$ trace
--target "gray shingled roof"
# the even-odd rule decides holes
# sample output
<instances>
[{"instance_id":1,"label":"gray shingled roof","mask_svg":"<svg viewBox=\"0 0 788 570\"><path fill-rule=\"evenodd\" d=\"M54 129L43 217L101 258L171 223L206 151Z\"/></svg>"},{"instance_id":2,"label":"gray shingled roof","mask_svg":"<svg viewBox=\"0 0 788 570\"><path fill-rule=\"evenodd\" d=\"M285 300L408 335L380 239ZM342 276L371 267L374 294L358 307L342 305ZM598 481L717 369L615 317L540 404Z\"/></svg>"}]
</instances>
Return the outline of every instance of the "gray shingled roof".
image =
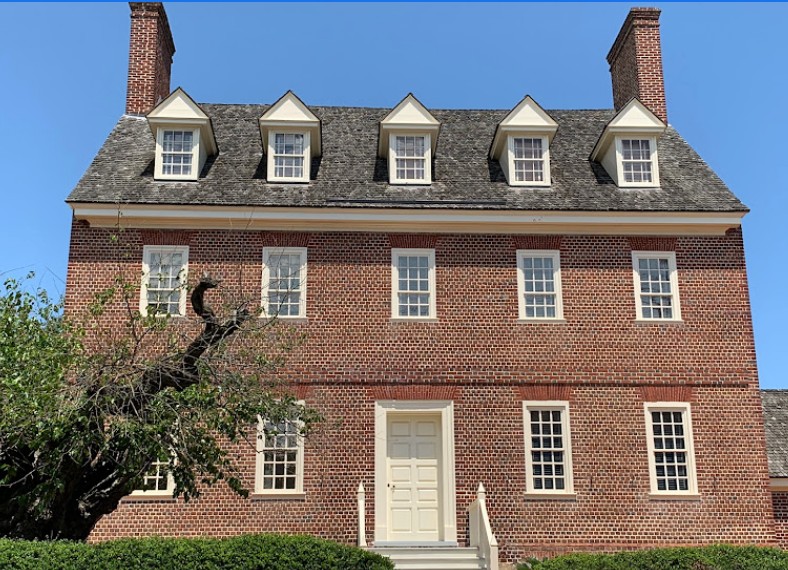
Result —
<instances>
[{"instance_id":1,"label":"gray shingled roof","mask_svg":"<svg viewBox=\"0 0 788 570\"><path fill-rule=\"evenodd\" d=\"M659 143L660 189L618 189L600 165L588 161L591 150L614 112L610 110L549 111L560 126L551 147L552 186L548 188L509 187L497 162L487 159L496 126L506 115L508 110L430 110L442 124L438 140L431 186L389 186L386 161L377 157L378 125L389 109L334 107L312 107L312 111L322 120L323 156L312 163L312 180L307 184L267 183L258 120L269 106L204 104L202 108L211 117L220 151L218 156L209 160L198 182L155 181L153 177L154 141L145 119L123 115L69 198L68 202L285 206L414 207L538 210L736 212L747 210L675 130L669 127Z\"/></svg>"},{"instance_id":2,"label":"gray shingled roof","mask_svg":"<svg viewBox=\"0 0 788 570\"><path fill-rule=\"evenodd\" d=\"M769 472L771 477L788 477L788 390L762 390L761 392L764 415Z\"/></svg>"}]
</instances>

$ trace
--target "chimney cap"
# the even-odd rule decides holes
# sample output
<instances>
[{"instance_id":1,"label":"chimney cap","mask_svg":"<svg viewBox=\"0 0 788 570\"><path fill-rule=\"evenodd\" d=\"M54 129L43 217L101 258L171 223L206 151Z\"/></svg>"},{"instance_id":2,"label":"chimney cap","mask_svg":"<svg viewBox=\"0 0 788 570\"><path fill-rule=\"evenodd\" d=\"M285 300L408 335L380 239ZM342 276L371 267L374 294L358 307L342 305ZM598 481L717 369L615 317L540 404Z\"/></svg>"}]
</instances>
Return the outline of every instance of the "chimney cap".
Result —
<instances>
[{"instance_id":1,"label":"chimney cap","mask_svg":"<svg viewBox=\"0 0 788 570\"><path fill-rule=\"evenodd\" d=\"M625 43L626 38L635 26L634 22L636 19L642 22L651 21L658 27L661 9L654 7L633 7L630 10L623 24L606 57L607 61L611 65L616 58L618 53Z\"/></svg>"}]
</instances>

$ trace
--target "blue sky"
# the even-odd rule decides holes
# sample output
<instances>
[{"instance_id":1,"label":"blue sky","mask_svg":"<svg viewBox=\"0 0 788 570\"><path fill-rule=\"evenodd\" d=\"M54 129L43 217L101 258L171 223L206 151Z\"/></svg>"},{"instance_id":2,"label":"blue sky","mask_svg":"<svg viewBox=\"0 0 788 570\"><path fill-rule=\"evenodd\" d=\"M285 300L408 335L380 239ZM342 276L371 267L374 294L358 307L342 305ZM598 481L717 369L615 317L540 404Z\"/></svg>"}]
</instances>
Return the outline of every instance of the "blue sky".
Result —
<instances>
[{"instance_id":1,"label":"blue sky","mask_svg":"<svg viewBox=\"0 0 788 570\"><path fill-rule=\"evenodd\" d=\"M429 108L511 108L527 93L547 109L610 108L612 99L606 55L631 5L627 3L381 4L259 4L165 3L176 45L171 87L181 86L200 103L271 103L291 88L308 104L392 107L410 90ZM786 325L788 321L788 261L781 258L788 248L784 217L788 212L785 136L788 131L788 4L650 3L662 9L662 41L669 120L752 211L743 221L761 386L788 388ZM33 268L49 292L63 292L71 217L65 199L124 110L128 47L129 11L127 3L1 4L0 12L0 188L6 207L0 229L0 274L20 275Z\"/></svg>"}]
</instances>

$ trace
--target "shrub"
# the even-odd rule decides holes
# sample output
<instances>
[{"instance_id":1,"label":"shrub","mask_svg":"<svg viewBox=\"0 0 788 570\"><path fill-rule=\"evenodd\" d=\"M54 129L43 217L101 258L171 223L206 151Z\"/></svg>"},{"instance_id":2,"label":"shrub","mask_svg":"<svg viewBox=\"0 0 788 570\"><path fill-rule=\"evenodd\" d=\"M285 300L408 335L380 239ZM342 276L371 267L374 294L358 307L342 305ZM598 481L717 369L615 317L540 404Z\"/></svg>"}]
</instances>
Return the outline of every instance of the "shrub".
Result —
<instances>
[{"instance_id":1,"label":"shrub","mask_svg":"<svg viewBox=\"0 0 788 570\"><path fill-rule=\"evenodd\" d=\"M788 570L788 553L778 549L748 546L742 547L722 545L694 548L670 548L622 552L611 554L571 554L545 560L524 562L518 566L518 570Z\"/></svg>"},{"instance_id":2,"label":"shrub","mask_svg":"<svg viewBox=\"0 0 788 570\"><path fill-rule=\"evenodd\" d=\"M386 558L360 549L313 537L276 535L243 536L225 539L148 538L138 539L124 539L95 544L60 541L41 542L0 539L0 570L295 570L393 570L393 564Z\"/></svg>"}]
</instances>

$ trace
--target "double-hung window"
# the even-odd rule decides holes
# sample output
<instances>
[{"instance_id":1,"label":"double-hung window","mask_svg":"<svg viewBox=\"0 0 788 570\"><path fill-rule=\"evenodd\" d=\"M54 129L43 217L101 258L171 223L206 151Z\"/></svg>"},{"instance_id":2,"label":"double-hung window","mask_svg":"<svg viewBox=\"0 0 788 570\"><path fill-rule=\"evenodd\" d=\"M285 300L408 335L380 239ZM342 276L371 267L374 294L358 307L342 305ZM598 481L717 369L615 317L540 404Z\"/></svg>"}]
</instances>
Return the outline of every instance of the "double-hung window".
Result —
<instances>
[{"instance_id":1,"label":"double-hung window","mask_svg":"<svg viewBox=\"0 0 788 570\"><path fill-rule=\"evenodd\" d=\"M303 438L299 431L299 424L287 420L274 424L261 418L258 424L256 473L255 492L259 494L296 494L303 493Z\"/></svg>"},{"instance_id":2,"label":"double-hung window","mask_svg":"<svg viewBox=\"0 0 788 570\"><path fill-rule=\"evenodd\" d=\"M157 132L157 178L166 179L173 179L196 180L198 174L197 170L199 163L198 151L199 137L199 130L175 130L159 128Z\"/></svg>"},{"instance_id":3,"label":"double-hung window","mask_svg":"<svg viewBox=\"0 0 788 570\"><path fill-rule=\"evenodd\" d=\"M569 404L565 401L528 401L523 404L524 408L526 472L526 492L536 494L569 494L573 493L569 412Z\"/></svg>"},{"instance_id":4,"label":"double-hung window","mask_svg":"<svg viewBox=\"0 0 788 570\"><path fill-rule=\"evenodd\" d=\"M644 404L647 428L651 490L652 494L697 494L697 486L690 409L689 403L677 403L648 403Z\"/></svg>"},{"instance_id":5,"label":"double-hung window","mask_svg":"<svg viewBox=\"0 0 788 570\"><path fill-rule=\"evenodd\" d=\"M655 139L647 138L630 139L626 138L617 138L617 148L619 160L619 186L656 186L658 178L655 145Z\"/></svg>"},{"instance_id":6,"label":"double-hung window","mask_svg":"<svg viewBox=\"0 0 788 570\"><path fill-rule=\"evenodd\" d=\"M510 170L513 174L513 183L517 185L538 185L549 184L549 174L548 141L547 137L510 137L510 155L511 159Z\"/></svg>"},{"instance_id":7,"label":"double-hung window","mask_svg":"<svg viewBox=\"0 0 788 570\"><path fill-rule=\"evenodd\" d=\"M172 316L184 316L186 310L187 284L188 246L143 246L143 273L140 304L140 310L143 315Z\"/></svg>"},{"instance_id":8,"label":"double-hung window","mask_svg":"<svg viewBox=\"0 0 788 570\"><path fill-rule=\"evenodd\" d=\"M518 282L519 318L525 320L559 320L563 318L560 270L560 255L558 251L550 250L517 250Z\"/></svg>"},{"instance_id":9,"label":"double-hung window","mask_svg":"<svg viewBox=\"0 0 788 570\"><path fill-rule=\"evenodd\" d=\"M430 137L426 135L397 135L391 137L391 155L390 166L393 170L392 182L405 184L414 183L430 183L431 179L430 150Z\"/></svg>"},{"instance_id":10,"label":"double-hung window","mask_svg":"<svg viewBox=\"0 0 788 570\"><path fill-rule=\"evenodd\" d=\"M681 320L678 291L678 282L675 252L632 251L632 255L637 315L638 320Z\"/></svg>"},{"instance_id":11,"label":"double-hung window","mask_svg":"<svg viewBox=\"0 0 788 570\"><path fill-rule=\"evenodd\" d=\"M291 318L306 317L306 273L307 249L299 247L264 247L263 252L263 296L262 303L264 315L268 317Z\"/></svg>"},{"instance_id":12,"label":"double-hung window","mask_svg":"<svg viewBox=\"0 0 788 570\"><path fill-rule=\"evenodd\" d=\"M269 144L268 177L269 181L298 182L309 182L310 154L310 136L309 132L296 133L271 131L269 135Z\"/></svg>"},{"instance_id":13,"label":"double-hung window","mask_svg":"<svg viewBox=\"0 0 788 570\"><path fill-rule=\"evenodd\" d=\"M399 319L414 319L435 318L436 314L435 291L435 256L434 249L392 249L392 318Z\"/></svg>"}]
</instances>

